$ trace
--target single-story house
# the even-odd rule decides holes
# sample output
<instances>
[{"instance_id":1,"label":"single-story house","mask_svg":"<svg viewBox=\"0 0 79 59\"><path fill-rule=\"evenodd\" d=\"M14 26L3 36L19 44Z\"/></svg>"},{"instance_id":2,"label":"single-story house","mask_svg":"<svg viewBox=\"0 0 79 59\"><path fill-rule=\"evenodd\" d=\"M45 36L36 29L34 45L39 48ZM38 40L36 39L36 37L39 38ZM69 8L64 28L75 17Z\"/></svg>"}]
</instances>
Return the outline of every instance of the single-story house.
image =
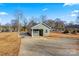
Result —
<instances>
[{"instance_id":1,"label":"single-story house","mask_svg":"<svg viewBox=\"0 0 79 59\"><path fill-rule=\"evenodd\" d=\"M48 25L43 23L40 23L36 25L31 28L31 33L32 37L35 36L48 36L51 30L51 29Z\"/></svg>"}]
</instances>

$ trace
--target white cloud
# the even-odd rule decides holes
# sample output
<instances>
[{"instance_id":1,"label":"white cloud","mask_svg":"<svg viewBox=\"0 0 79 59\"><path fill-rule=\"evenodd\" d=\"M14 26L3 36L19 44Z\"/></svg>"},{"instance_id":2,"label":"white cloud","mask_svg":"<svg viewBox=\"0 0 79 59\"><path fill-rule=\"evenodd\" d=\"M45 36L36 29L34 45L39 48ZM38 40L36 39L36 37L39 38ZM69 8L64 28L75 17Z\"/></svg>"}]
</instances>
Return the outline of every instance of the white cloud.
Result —
<instances>
[{"instance_id":1,"label":"white cloud","mask_svg":"<svg viewBox=\"0 0 79 59\"><path fill-rule=\"evenodd\" d=\"M77 14L71 14L71 16L77 16Z\"/></svg>"},{"instance_id":2,"label":"white cloud","mask_svg":"<svg viewBox=\"0 0 79 59\"><path fill-rule=\"evenodd\" d=\"M71 16L77 16L79 12L79 10L74 10L71 12Z\"/></svg>"},{"instance_id":3,"label":"white cloud","mask_svg":"<svg viewBox=\"0 0 79 59\"><path fill-rule=\"evenodd\" d=\"M64 6L71 6L79 4L79 3L64 3Z\"/></svg>"},{"instance_id":4,"label":"white cloud","mask_svg":"<svg viewBox=\"0 0 79 59\"><path fill-rule=\"evenodd\" d=\"M3 16L8 15L8 13L4 12L0 12L0 15Z\"/></svg>"},{"instance_id":5,"label":"white cloud","mask_svg":"<svg viewBox=\"0 0 79 59\"><path fill-rule=\"evenodd\" d=\"M49 8L46 8L42 9L42 11L47 11L48 9Z\"/></svg>"},{"instance_id":6,"label":"white cloud","mask_svg":"<svg viewBox=\"0 0 79 59\"><path fill-rule=\"evenodd\" d=\"M79 10L73 10L72 13L78 13L79 11Z\"/></svg>"}]
</instances>

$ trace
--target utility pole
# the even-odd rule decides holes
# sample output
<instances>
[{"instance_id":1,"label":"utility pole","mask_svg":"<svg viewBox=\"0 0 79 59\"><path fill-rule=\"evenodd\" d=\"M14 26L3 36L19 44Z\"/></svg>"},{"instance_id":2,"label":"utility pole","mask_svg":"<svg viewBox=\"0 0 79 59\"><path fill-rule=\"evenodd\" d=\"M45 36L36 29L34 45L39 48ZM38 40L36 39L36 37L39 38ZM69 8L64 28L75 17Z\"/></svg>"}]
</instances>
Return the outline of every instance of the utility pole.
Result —
<instances>
[{"instance_id":1,"label":"utility pole","mask_svg":"<svg viewBox=\"0 0 79 59\"><path fill-rule=\"evenodd\" d=\"M17 23L18 29L17 27L18 37L20 33L20 21L22 18L22 12L19 10L17 10L16 13L15 18L16 16Z\"/></svg>"},{"instance_id":2,"label":"utility pole","mask_svg":"<svg viewBox=\"0 0 79 59\"><path fill-rule=\"evenodd\" d=\"M17 26L18 24L18 36L20 33L20 22L19 15L17 20L18 22Z\"/></svg>"}]
</instances>

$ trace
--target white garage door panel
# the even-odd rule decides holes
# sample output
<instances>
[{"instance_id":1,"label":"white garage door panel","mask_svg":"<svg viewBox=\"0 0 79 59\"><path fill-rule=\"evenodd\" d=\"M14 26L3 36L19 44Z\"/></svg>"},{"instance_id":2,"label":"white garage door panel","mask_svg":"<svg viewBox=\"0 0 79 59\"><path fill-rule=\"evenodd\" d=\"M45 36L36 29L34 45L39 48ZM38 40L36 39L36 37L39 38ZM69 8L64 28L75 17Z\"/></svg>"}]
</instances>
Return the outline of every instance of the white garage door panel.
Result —
<instances>
[{"instance_id":1,"label":"white garage door panel","mask_svg":"<svg viewBox=\"0 0 79 59\"><path fill-rule=\"evenodd\" d=\"M39 36L39 31L34 31L33 34L35 36Z\"/></svg>"}]
</instances>

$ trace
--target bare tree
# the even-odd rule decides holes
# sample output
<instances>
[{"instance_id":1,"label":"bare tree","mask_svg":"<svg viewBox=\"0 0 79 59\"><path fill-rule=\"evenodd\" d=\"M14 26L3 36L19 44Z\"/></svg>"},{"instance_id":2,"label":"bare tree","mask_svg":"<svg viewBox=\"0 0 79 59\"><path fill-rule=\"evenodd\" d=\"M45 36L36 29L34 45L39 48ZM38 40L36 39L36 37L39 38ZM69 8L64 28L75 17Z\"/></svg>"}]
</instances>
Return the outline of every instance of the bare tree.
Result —
<instances>
[{"instance_id":1,"label":"bare tree","mask_svg":"<svg viewBox=\"0 0 79 59\"><path fill-rule=\"evenodd\" d=\"M73 24L74 26L74 22L72 21L70 21L68 25L72 26Z\"/></svg>"},{"instance_id":2,"label":"bare tree","mask_svg":"<svg viewBox=\"0 0 79 59\"><path fill-rule=\"evenodd\" d=\"M25 32L27 24L27 19L24 14L21 10L16 10L15 17L15 19L19 22L17 23L18 27L18 34L22 28L23 29L24 29Z\"/></svg>"},{"instance_id":3,"label":"bare tree","mask_svg":"<svg viewBox=\"0 0 79 59\"><path fill-rule=\"evenodd\" d=\"M76 23L79 24L79 11L76 18Z\"/></svg>"},{"instance_id":4,"label":"bare tree","mask_svg":"<svg viewBox=\"0 0 79 59\"><path fill-rule=\"evenodd\" d=\"M47 20L47 16L45 15L41 15L40 18L41 18L41 22L43 22Z\"/></svg>"},{"instance_id":5,"label":"bare tree","mask_svg":"<svg viewBox=\"0 0 79 59\"><path fill-rule=\"evenodd\" d=\"M51 19L49 19L43 22L43 23L47 24L49 27L54 28L55 26L55 21Z\"/></svg>"},{"instance_id":6,"label":"bare tree","mask_svg":"<svg viewBox=\"0 0 79 59\"><path fill-rule=\"evenodd\" d=\"M27 26L27 20L24 16L23 25L24 32L26 30Z\"/></svg>"},{"instance_id":7,"label":"bare tree","mask_svg":"<svg viewBox=\"0 0 79 59\"><path fill-rule=\"evenodd\" d=\"M34 20L32 20L28 23L27 28L30 29L32 29L30 28L37 24Z\"/></svg>"},{"instance_id":8,"label":"bare tree","mask_svg":"<svg viewBox=\"0 0 79 59\"><path fill-rule=\"evenodd\" d=\"M14 20L16 19L12 20L11 21L11 26L12 24L13 31L18 31L18 22L19 24L18 20Z\"/></svg>"},{"instance_id":9,"label":"bare tree","mask_svg":"<svg viewBox=\"0 0 79 59\"><path fill-rule=\"evenodd\" d=\"M10 23L6 23L5 26L7 31L11 32L11 27Z\"/></svg>"},{"instance_id":10,"label":"bare tree","mask_svg":"<svg viewBox=\"0 0 79 59\"><path fill-rule=\"evenodd\" d=\"M30 34L31 32L31 27L35 26L37 23L32 19L30 19L30 21L27 25L27 29Z\"/></svg>"},{"instance_id":11,"label":"bare tree","mask_svg":"<svg viewBox=\"0 0 79 59\"><path fill-rule=\"evenodd\" d=\"M64 20L63 22L60 18L56 18L55 21L55 27L56 31L64 31L65 27Z\"/></svg>"}]
</instances>

